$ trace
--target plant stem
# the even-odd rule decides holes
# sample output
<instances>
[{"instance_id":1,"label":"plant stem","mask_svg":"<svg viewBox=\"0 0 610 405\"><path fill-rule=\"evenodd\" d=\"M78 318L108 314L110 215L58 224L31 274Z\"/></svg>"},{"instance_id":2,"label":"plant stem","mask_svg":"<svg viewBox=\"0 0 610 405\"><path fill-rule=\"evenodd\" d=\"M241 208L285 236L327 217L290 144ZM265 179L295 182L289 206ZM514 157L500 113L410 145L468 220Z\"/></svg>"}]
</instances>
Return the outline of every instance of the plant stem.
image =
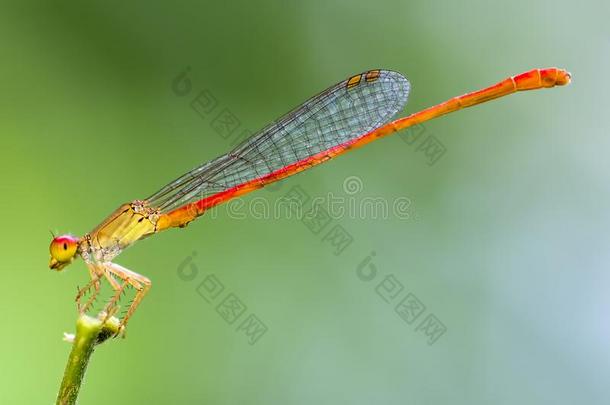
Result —
<instances>
[{"instance_id":1,"label":"plant stem","mask_svg":"<svg viewBox=\"0 0 610 405\"><path fill-rule=\"evenodd\" d=\"M81 315L77 321L76 326L76 334L74 338L71 353L70 353L56 402L57 405L75 405L78 394L88 363L96 345L100 344L117 333L119 324L117 318L110 318L104 323L99 319L85 315Z\"/></svg>"}]
</instances>

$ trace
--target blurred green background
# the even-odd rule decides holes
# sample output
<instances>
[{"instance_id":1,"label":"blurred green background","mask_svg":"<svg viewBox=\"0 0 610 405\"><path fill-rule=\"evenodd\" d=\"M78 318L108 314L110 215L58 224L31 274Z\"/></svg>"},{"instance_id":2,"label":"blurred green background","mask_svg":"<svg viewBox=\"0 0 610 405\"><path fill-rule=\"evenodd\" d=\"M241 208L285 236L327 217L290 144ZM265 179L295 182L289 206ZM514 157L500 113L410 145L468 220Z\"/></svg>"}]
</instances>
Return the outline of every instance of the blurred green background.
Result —
<instances>
[{"instance_id":1,"label":"blurred green background","mask_svg":"<svg viewBox=\"0 0 610 405\"><path fill-rule=\"evenodd\" d=\"M424 152L395 135L243 199L246 204L257 198L273 202L298 186L311 196L342 195L345 179L355 175L363 188L356 197L409 198L409 218L338 218L316 235L296 218L235 219L222 208L181 230L169 231L142 242L122 254L116 262L150 277L154 286L129 326L127 338L102 345L92 359L79 403L190 404L417 404L608 403L610 367L608 188L610 36L608 2L526 1L496 2L317 1L299 2L24 2L4 3L0 14L1 54L0 132L2 136L2 266L0 290L3 326L0 336L0 404L49 404L54 402L70 347L61 334L75 329L75 289L89 278L81 260L59 275L47 269L49 232L82 234L89 231L121 203L146 196L185 171L228 150L232 140L221 137L211 124L216 114L226 108L240 120L240 129L258 129L315 93L355 73L378 66L403 72L413 84L406 114L534 67L560 66L572 71L574 82L568 87L515 95L425 124L425 134L441 143L446 153L432 165ZM230 293L248 308L233 324L226 322L216 308ZM201 118L188 104L202 90L208 90L218 102L215 113ZM410 294L426 308L410 325L396 314L396 306ZM352 242L339 256L324 235L336 224L349 233ZM210 304L196 291L212 273L226 287ZM172 89L172 80L190 66L191 94L179 98ZM267 328L255 343L240 326L253 313ZM390 303L382 299L383 282L391 274L404 288ZM194 280L184 281L178 266L194 264ZM427 334L426 324L441 321L443 334ZM357 269L376 272L372 280L362 281Z\"/></svg>"}]
</instances>

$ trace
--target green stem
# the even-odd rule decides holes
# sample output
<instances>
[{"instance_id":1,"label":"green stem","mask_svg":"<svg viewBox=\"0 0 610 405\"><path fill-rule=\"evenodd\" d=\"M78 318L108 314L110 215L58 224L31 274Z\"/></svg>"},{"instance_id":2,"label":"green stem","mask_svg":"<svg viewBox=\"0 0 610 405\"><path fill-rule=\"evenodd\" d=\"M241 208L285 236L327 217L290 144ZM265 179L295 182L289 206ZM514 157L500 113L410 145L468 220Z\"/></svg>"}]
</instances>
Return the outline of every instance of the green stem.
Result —
<instances>
[{"instance_id":1,"label":"green stem","mask_svg":"<svg viewBox=\"0 0 610 405\"><path fill-rule=\"evenodd\" d=\"M117 318L110 318L104 324L101 320L85 315L81 315L77 321L76 326L76 334L74 338L72 349L70 353L57 399L56 405L75 405L78 394L88 363L96 345L100 344L117 333L119 324Z\"/></svg>"}]
</instances>

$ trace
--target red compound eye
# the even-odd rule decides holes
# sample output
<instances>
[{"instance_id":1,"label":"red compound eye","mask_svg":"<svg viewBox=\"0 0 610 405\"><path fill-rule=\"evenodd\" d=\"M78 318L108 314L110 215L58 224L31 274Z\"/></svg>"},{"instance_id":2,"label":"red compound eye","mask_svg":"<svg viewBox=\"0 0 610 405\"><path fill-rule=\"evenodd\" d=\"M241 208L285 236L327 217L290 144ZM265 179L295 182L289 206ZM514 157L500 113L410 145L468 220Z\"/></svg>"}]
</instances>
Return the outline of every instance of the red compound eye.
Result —
<instances>
[{"instance_id":1,"label":"red compound eye","mask_svg":"<svg viewBox=\"0 0 610 405\"><path fill-rule=\"evenodd\" d=\"M78 238L71 235L63 235L54 238L50 245L50 253L52 258L61 263L66 263L71 261L75 255L77 250L78 244Z\"/></svg>"}]
</instances>

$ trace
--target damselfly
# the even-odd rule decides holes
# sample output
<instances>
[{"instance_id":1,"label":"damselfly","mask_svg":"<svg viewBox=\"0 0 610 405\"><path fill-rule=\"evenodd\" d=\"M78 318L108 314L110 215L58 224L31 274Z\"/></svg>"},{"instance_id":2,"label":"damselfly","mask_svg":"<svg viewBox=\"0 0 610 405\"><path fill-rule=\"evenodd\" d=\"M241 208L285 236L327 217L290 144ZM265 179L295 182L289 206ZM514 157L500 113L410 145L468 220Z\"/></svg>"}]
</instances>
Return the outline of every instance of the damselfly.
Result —
<instances>
[{"instance_id":1,"label":"damselfly","mask_svg":"<svg viewBox=\"0 0 610 405\"><path fill-rule=\"evenodd\" d=\"M121 322L122 330L151 286L151 280L112 262L124 249L141 239L172 227L183 227L212 207L319 164L348 151L395 132L457 110L468 107L519 91L566 85L570 82L570 74L563 69L550 68L532 70L506 79L492 86L454 98L409 116L391 121L393 117L406 104L410 89L410 82L399 73L387 70L372 70L350 77L315 96L258 132L226 154L201 165L168 184L149 197L122 205L89 233L81 237L66 235L54 237L50 245L50 268L59 271L72 262L76 256L82 257L90 272L91 282L79 290L76 298L78 310L83 313L89 309L100 290L100 282L105 278L113 288L114 294L102 311L108 316L115 313L121 293L128 285L136 290L134 298ZM93 287L93 292L85 303L81 305L82 296Z\"/></svg>"}]
</instances>

